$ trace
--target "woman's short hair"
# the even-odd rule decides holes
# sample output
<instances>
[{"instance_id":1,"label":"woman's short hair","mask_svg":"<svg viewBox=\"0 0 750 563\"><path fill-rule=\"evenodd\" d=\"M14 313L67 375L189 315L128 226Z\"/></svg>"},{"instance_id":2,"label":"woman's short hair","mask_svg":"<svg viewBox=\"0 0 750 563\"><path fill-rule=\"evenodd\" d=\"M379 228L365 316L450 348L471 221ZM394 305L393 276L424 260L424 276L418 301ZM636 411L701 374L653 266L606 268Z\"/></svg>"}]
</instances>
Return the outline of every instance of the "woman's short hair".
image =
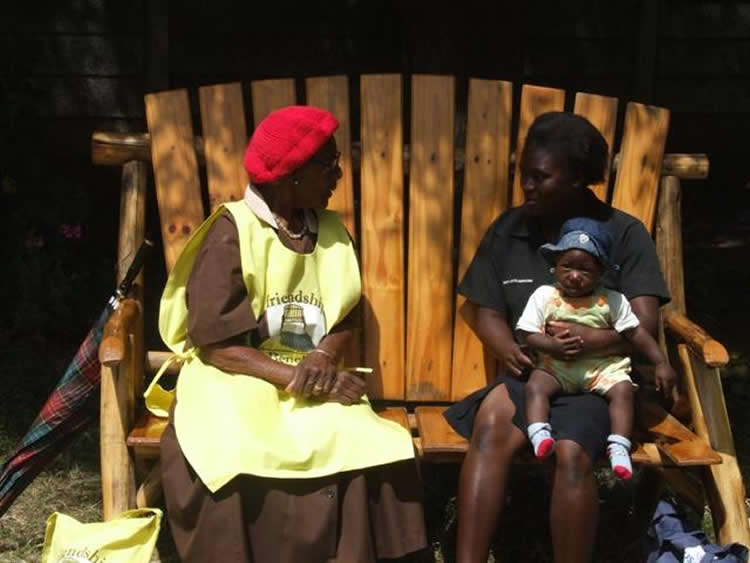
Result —
<instances>
[{"instance_id":1,"label":"woman's short hair","mask_svg":"<svg viewBox=\"0 0 750 563\"><path fill-rule=\"evenodd\" d=\"M586 119L570 112L548 112L538 116L529 128L523 150L524 154L530 149L543 149L551 152L561 159L571 177L585 185L595 184L603 181L608 159L608 145L602 134Z\"/></svg>"}]
</instances>

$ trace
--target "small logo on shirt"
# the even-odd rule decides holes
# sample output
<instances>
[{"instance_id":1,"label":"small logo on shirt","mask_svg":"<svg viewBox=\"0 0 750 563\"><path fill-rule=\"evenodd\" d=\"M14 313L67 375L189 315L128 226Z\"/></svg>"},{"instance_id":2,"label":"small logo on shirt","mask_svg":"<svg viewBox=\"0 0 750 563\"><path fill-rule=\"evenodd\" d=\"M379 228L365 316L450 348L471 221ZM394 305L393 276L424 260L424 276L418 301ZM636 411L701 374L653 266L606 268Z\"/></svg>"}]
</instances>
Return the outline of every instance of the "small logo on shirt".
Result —
<instances>
[{"instance_id":1,"label":"small logo on shirt","mask_svg":"<svg viewBox=\"0 0 750 563\"><path fill-rule=\"evenodd\" d=\"M503 280L502 283L503 285L516 284L526 284L533 283L534 279L525 279L513 278L511 279Z\"/></svg>"}]
</instances>

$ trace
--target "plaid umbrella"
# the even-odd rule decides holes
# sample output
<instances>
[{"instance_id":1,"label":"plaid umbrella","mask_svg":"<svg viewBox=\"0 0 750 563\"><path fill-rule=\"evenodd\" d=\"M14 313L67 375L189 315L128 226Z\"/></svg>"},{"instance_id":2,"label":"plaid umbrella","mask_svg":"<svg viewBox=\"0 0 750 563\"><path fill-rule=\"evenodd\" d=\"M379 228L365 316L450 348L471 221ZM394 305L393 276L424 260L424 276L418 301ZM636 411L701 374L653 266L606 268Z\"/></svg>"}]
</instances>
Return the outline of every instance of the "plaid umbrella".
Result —
<instances>
[{"instance_id":1,"label":"plaid umbrella","mask_svg":"<svg viewBox=\"0 0 750 563\"><path fill-rule=\"evenodd\" d=\"M142 266L146 253L154 244L147 240L140 247L123 280L88 333L76 354L29 429L5 461L0 472L0 517L6 512L15 499L47 464L53 460L70 442L74 436L96 417L96 402L97 396L94 392L100 384L100 363L98 359L98 348L106 322L128 292L132 283Z\"/></svg>"}]
</instances>

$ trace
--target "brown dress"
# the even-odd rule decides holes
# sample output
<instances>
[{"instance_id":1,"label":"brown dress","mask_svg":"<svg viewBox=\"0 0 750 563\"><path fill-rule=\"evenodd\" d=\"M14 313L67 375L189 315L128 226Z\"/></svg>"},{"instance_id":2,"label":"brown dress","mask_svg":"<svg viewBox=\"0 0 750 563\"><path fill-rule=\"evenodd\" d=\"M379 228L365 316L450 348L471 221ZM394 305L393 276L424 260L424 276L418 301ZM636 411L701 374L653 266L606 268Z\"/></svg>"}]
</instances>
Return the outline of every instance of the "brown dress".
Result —
<instances>
[{"instance_id":1,"label":"brown dress","mask_svg":"<svg viewBox=\"0 0 750 563\"><path fill-rule=\"evenodd\" d=\"M313 479L271 479L248 475L237 476L213 495L201 481L180 451L171 416L161 440L162 477L169 523L178 552L184 561L347 563L370 562L385 558L396 558L426 547L421 487L413 460ZM226 213L213 225L200 250L188 284L189 337L193 344L200 346L247 334L250 342L263 322L253 316L241 271L237 230L230 215ZM303 243L306 251L314 249L315 239L313 234ZM291 243L282 233L280 240L288 247Z\"/></svg>"}]
</instances>

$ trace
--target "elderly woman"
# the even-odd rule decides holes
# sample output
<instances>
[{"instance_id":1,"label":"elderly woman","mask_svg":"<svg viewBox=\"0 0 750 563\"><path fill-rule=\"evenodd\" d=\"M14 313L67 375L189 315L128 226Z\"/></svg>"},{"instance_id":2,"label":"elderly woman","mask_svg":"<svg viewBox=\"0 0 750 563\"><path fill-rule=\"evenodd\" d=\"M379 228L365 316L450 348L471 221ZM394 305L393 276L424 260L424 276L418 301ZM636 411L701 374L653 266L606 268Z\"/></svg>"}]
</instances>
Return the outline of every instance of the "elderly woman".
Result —
<instances>
[{"instance_id":1,"label":"elderly woman","mask_svg":"<svg viewBox=\"0 0 750 563\"><path fill-rule=\"evenodd\" d=\"M520 170L525 203L504 213L490 226L458 290L478 307L477 332L485 347L499 360L499 376L493 383L451 407L445 416L457 431L471 440L461 471L458 498L458 562L486 562L491 538L504 504L508 474L514 455L527 446L523 381L518 378L533 366L532 360L516 341L513 330L530 295L539 285L554 283L553 272L538 250L541 245L555 241L564 222L571 217L588 217L602 222L612 236L611 259L620 269L610 269L602 279L603 285L626 295L643 328L656 335L658 305L669 299L650 234L638 220L599 201L587 186L603 181L608 147L600 133L584 117L558 112L540 115L529 129L521 157ZM580 563L591 559L598 517L598 490L593 470L594 462L603 455L610 426L606 400L594 394L560 396L551 401L550 418L557 440L550 512L551 531L555 562ZM577 324L559 323L546 326L549 333L566 330L582 339L584 357L630 354L629 344L614 330L588 328Z\"/></svg>"},{"instance_id":2,"label":"elderly woman","mask_svg":"<svg viewBox=\"0 0 750 563\"><path fill-rule=\"evenodd\" d=\"M378 417L368 404L363 376L339 364L352 334L351 312L360 300L360 276L352 241L335 213L324 210L341 175L334 133L339 123L327 110L293 105L272 113L255 129L244 158L250 181L244 200L225 204L205 222L187 244L167 282L160 313L160 331L166 343L185 360L176 386L176 398L161 444L162 473L170 526L180 556L186 561L279 562L365 562L397 557L426 547L420 492L410 434L398 425Z\"/></svg>"}]
</instances>

